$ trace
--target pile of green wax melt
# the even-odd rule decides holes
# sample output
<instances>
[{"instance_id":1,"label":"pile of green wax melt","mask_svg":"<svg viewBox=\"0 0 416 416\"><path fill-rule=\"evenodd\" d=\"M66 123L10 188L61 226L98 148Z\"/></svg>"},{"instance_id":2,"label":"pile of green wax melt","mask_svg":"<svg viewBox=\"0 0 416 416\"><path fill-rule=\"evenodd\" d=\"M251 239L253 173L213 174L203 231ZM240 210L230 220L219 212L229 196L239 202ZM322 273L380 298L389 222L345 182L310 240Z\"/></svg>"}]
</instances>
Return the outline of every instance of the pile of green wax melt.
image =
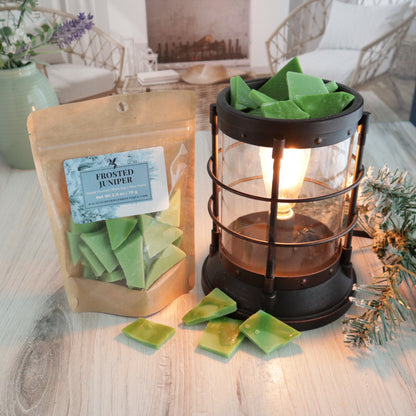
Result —
<instances>
[{"instance_id":1,"label":"pile of green wax melt","mask_svg":"<svg viewBox=\"0 0 416 416\"><path fill-rule=\"evenodd\" d=\"M238 110L244 111L249 114L268 118L285 119L303 119L324 117L336 114L344 110L346 106L353 101L354 95L338 90L338 86L335 81L325 83L322 79L311 75L303 74L298 59L294 58L257 90L250 88L239 75L230 79L230 89L231 105Z\"/></svg>"},{"instance_id":2,"label":"pile of green wax melt","mask_svg":"<svg viewBox=\"0 0 416 416\"><path fill-rule=\"evenodd\" d=\"M161 276L172 267L186 257L185 252L179 248L183 237L183 231L179 228L180 222L180 191L178 190L171 195L169 208L153 216L146 214L136 216L110 219L104 221L82 224L76 224L71 220L70 231L67 231L68 244L72 263L76 265L81 261L83 278L98 279L107 282L126 281L128 288L141 289L148 289Z\"/></svg>"}]
</instances>

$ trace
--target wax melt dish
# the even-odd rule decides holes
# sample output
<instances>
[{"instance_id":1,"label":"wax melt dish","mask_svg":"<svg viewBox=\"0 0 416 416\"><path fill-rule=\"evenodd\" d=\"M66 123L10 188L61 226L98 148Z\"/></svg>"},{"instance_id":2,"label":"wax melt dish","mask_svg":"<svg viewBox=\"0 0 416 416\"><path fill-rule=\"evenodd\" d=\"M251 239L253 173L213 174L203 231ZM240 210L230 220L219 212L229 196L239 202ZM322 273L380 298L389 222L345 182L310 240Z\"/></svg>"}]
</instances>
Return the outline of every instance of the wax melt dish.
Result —
<instances>
[{"instance_id":1,"label":"wax melt dish","mask_svg":"<svg viewBox=\"0 0 416 416\"><path fill-rule=\"evenodd\" d=\"M240 325L241 332L261 349L264 353L268 354L281 347L300 335L301 333L273 316L261 310L252 315Z\"/></svg>"}]
</instances>

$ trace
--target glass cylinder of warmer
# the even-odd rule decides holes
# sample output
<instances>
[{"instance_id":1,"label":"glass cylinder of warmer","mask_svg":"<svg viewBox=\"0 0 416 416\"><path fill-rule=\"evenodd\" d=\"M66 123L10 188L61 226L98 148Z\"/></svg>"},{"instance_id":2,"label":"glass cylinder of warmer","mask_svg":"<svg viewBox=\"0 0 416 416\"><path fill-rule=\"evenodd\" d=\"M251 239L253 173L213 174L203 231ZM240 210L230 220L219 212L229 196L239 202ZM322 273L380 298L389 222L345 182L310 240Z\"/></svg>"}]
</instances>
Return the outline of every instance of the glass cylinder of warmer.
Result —
<instances>
[{"instance_id":1,"label":"glass cylinder of warmer","mask_svg":"<svg viewBox=\"0 0 416 416\"><path fill-rule=\"evenodd\" d=\"M349 194L341 191L347 187L354 162L352 156L355 135L353 133L348 139L332 145L310 149L285 148L280 165L279 180L279 200L277 212L277 224L274 275L284 277L310 275L329 268L339 257L341 252L341 238L330 239L340 233L346 221L344 214ZM220 222L225 225L220 238L220 250L222 258L243 269L262 276L266 274L270 212L271 185L273 174L272 148L254 145L236 140L219 131L219 172L221 181L226 187L219 187Z\"/></svg>"}]
</instances>

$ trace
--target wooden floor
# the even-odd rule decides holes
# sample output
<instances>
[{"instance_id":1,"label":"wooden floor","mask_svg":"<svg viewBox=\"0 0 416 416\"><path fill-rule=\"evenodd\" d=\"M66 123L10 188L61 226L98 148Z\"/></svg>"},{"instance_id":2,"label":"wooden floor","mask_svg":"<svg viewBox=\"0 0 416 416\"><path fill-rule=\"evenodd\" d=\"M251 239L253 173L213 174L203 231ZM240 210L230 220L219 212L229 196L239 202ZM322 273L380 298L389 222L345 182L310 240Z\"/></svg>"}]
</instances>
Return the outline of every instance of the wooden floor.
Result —
<instances>
[{"instance_id":1,"label":"wooden floor","mask_svg":"<svg viewBox=\"0 0 416 416\"><path fill-rule=\"evenodd\" d=\"M396 169L403 169L407 170L409 176L416 179L416 173L414 169L416 165L416 153L414 145L414 140L416 136L416 127L409 120L415 86L415 80L410 80L395 78L394 81L400 93L401 99L399 103L390 84L384 79L373 83L359 90L364 99L364 110L371 113L370 126L366 143L366 148L364 154L364 165L366 168L371 167L378 169L386 165L393 171ZM388 155L391 143L388 143L393 139L396 147L392 155Z\"/></svg>"},{"instance_id":2,"label":"wooden floor","mask_svg":"<svg viewBox=\"0 0 416 416\"><path fill-rule=\"evenodd\" d=\"M394 77L393 79L396 86L399 91L403 101L399 103L395 95L391 86L386 78L381 78L380 80L370 84L359 90L364 95L365 105L365 109L375 115L376 121L384 122L395 121L407 121L409 120L413 96L415 89L415 85L416 81L413 79L405 79ZM391 111L379 113L378 109L371 106L371 100L366 101L366 95L370 92L374 93L387 107Z\"/></svg>"}]
</instances>

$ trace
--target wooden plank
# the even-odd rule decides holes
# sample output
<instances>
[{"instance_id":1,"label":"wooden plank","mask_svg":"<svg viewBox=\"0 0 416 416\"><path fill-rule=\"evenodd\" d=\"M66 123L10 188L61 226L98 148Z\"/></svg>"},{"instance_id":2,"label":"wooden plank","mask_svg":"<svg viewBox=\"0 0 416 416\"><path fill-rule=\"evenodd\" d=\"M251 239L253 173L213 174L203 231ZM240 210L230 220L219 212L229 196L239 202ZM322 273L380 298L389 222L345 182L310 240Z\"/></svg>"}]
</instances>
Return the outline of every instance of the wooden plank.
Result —
<instances>
[{"instance_id":1,"label":"wooden plank","mask_svg":"<svg viewBox=\"0 0 416 416\"><path fill-rule=\"evenodd\" d=\"M364 160L364 164L368 167L372 166L376 169L379 169L386 165L393 171L397 169L408 171L410 176L416 179L416 127L410 121L395 121L397 122L381 123L383 122L370 123L370 127L365 147Z\"/></svg>"}]
</instances>

